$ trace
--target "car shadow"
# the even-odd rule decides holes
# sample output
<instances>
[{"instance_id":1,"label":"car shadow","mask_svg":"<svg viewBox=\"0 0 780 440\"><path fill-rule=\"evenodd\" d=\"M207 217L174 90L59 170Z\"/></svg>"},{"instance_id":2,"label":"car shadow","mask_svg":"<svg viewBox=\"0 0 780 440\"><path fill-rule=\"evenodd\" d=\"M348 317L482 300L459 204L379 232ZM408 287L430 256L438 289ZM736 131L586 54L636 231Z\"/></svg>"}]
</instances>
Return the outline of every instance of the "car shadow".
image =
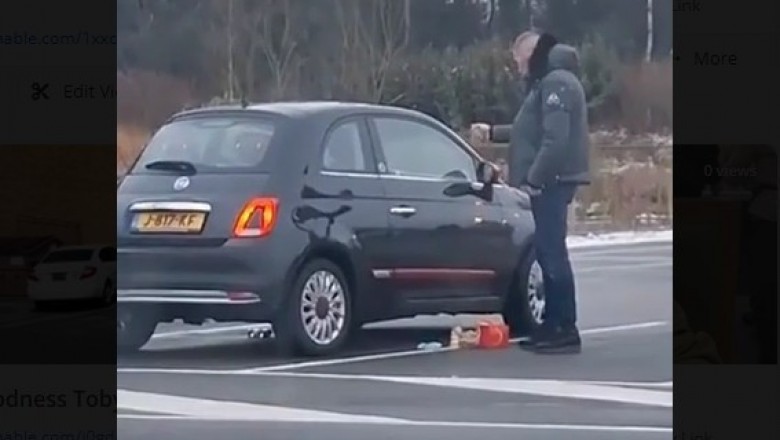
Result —
<instances>
[{"instance_id":1,"label":"car shadow","mask_svg":"<svg viewBox=\"0 0 780 440\"><path fill-rule=\"evenodd\" d=\"M150 348L131 355L117 355L117 363L119 367L156 368L248 368L270 366L275 364L325 360L336 358L377 355L401 351L414 350L422 343L437 342L444 346L449 342L450 328L397 328L363 329L351 337L349 341L338 354L327 357L296 357L284 352L274 339L254 339L236 334L234 338L214 340L203 336L202 344L189 346L171 346L163 348Z\"/></svg>"}]
</instances>

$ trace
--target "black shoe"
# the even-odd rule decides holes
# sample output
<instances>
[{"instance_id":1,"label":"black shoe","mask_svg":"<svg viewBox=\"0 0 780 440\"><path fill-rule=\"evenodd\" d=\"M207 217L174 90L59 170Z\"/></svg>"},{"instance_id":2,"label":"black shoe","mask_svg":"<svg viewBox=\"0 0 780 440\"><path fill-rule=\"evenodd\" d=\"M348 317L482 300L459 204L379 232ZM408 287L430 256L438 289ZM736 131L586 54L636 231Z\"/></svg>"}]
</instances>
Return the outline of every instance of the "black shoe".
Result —
<instances>
[{"instance_id":1,"label":"black shoe","mask_svg":"<svg viewBox=\"0 0 780 440\"><path fill-rule=\"evenodd\" d=\"M558 328L557 331L545 338L537 340L534 345L533 352L541 354L576 354L581 352L581 340L579 332L576 327L572 326L567 328Z\"/></svg>"},{"instance_id":2,"label":"black shoe","mask_svg":"<svg viewBox=\"0 0 780 440\"><path fill-rule=\"evenodd\" d=\"M528 350L534 350L538 342L544 340L548 339L554 335L557 329L553 325L549 324L542 324L542 326L528 336L521 339L516 343L520 348Z\"/></svg>"}]
</instances>

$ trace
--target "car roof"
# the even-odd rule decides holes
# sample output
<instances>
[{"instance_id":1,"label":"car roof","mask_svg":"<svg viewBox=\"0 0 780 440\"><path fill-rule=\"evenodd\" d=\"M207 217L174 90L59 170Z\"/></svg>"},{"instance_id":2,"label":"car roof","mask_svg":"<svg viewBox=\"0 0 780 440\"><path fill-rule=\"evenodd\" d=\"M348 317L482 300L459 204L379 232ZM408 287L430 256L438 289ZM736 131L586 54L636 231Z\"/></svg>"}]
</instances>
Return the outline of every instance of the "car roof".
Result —
<instances>
[{"instance_id":1,"label":"car roof","mask_svg":"<svg viewBox=\"0 0 780 440\"><path fill-rule=\"evenodd\" d=\"M252 104L245 106L238 105L216 106L205 107L183 111L173 116L170 120L188 116L203 115L225 113L250 112L273 114L296 119L311 118L324 118L333 119L344 116L373 113L411 117L428 118L424 114L415 110L392 106L355 102L331 101L288 101L257 104Z\"/></svg>"}]
</instances>

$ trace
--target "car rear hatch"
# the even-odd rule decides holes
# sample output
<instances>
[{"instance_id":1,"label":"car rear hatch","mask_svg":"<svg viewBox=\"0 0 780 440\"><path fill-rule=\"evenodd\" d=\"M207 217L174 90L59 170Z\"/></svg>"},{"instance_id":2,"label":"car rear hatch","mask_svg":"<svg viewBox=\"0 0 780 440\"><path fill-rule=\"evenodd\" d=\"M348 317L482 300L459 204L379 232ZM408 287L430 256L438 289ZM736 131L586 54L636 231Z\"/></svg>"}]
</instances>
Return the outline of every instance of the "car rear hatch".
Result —
<instances>
[{"instance_id":1,"label":"car rear hatch","mask_svg":"<svg viewBox=\"0 0 780 440\"><path fill-rule=\"evenodd\" d=\"M271 167L271 153L279 122L272 116L253 114L243 116L212 114L212 115L175 119L161 128L151 140L128 175L121 182L117 195L117 237L119 246L219 246L232 237L241 236L259 237L267 233L275 220L277 200L265 193Z\"/></svg>"}]
</instances>

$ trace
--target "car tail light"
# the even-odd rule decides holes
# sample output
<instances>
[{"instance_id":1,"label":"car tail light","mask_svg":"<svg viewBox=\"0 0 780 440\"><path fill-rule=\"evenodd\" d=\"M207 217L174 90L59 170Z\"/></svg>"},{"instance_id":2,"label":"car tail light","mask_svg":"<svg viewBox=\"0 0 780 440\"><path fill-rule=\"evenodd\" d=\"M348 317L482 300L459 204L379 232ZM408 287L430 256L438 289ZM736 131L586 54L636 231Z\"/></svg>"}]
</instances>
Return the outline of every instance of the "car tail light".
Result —
<instances>
[{"instance_id":1,"label":"car tail light","mask_svg":"<svg viewBox=\"0 0 780 440\"><path fill-rule=\"evenodd\" d=\"M253 199L246 203L240 212L236 220L234 228L234 236L239 237L259 237L267 235L272 231L277 219L278 207L278 199L264 197Z\"/></svg>"},{"instance_id":2,"label":"car tail light","mask_svg":"<svg viewBox=\"0 0 780 440\"><path fill-rule=\"evenodd\" d=\"M89 278L93 276L97 273L97 268L93 266L86 266L83 271L80 277L80 279L85 279Z\"/></svg>"}]
</instances>

